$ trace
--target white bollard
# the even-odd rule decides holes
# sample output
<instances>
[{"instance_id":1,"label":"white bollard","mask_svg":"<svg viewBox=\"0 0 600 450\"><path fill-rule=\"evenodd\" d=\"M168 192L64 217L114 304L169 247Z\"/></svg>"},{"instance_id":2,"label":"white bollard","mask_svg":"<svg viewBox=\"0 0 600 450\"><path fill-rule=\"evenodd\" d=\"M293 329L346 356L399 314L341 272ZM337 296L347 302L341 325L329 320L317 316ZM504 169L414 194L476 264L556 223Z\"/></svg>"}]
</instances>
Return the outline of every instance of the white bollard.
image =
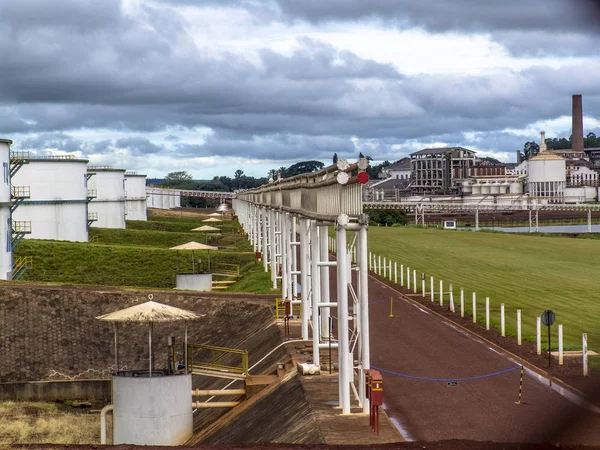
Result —
<instances>
[{"instance_id":1,"label":"white bollard","mask_svg":"<svg viewBox=\"0 0 600 450\"><path fill-rule=\"evenodd\" d=\"M411 282L410 267L407 267L407 285L407 289L409 289L410 291L411 286Z\"/></svg>"},{"instance_id":2,"label":"white bollard","mask_svg":"<svg viewBox=\"0 0 600 450\"><path fill-rule=\"evenodd\" d=\"M472 307L473 323L476 323L477 319L476 318L476 294L474 291L472 294Z\"/></svg>"},{"instance_id":3,"label":"white bollard","mask_svg":"<svg viewBox=\"0 0 600 450\"><path fill-rule=\"evenodd\" d=\"M582 357L583 363L583 376L588 376L588 358L587 337L587 333L583 333L582 336L582 347L583 359Z\"/></svg>"},{"instance_id":4,"label":"white bollard","mask_svg":"<svg viewBox=\"0 0 600 450\"><path fill-rule=\"evenodd\" d=\"M434 288L434 280L433 276L430 276L430 290L431 300L433 303L435 295Z\"/></svg>"},{"instance_id":5,"label":"white bollard","mask_svg":"<svg viewBox=\"0 0 600 450\"><path fill-rule=\"evenodd\" d=\"M390 259L389 264L388 272L389 280L391 281L393 280L392 271L392 263Z\"/></svg>"},{"instance_id":6,"label":"white bollard","mask_svg":"<svg viewBox=\"0 0 600 450\"><path fill-rule=\"evenodd\" d=\"M559 323L558 328L558 341L559 365L563 365L564 364L563 353L563 325Z\"/></svg>"},{"instance_id":7,"label":"white bollard","mask_svg":"<svg viewBox=\"0 0 600 450\"><path fill-rule=\"evenodd\" d=\"M424 298L426 294L425 279L425 275L423 272L421 275L422 287L421 285L422 291L422 295Z\"/></svg>"},{"instance_id":8,"label":"white bollard","mask_svg":"<svg viewBox=\"0 0 600 450\"><path fill-rule=\"evenodd\" d=\"M378 262L377 266L378 270L377 274L380 275L381 275L381 256L378 256Z\"/></svg>"},{"instance_id":9,"label":"white bollard","mask_svg":"<svg viewBox=\"0 0 600 450\"><path fill-rule=\"evenodd\" d=\"M464 288L461 288L460 293L460 314L463 319L464 317L464 312L465 310L464 305Z\"/></svg>"},{"instance_id":10,"label":"white bollard","mask_svg":"<svg viewBox=\"0 0 600 450\"><path fill-rule=\"evenodd\" d=\"M387 276L387 260L385 256L383 259L383 277L386 278Z\"/></svg>"},{"instance_id":11,"label":"white bollard","mask_svg":"<svg viewBox=\"0 0 600 450\"><path fill-rule=\"evenodd\" d=\"M537 316L536 321L536 334L537 354L541 356L541 318Z\"/></svg>"},{"instance_id":12,"label":"white bollard","mask_svg":"<svg viewBox=\"0 0 600 450\"><path fill-rule=\"evenodd\" d=\"M404 266L402 263L400 271L401 277L401 284L399 285L404 286Z\"/></svg>"},{"instance_id":13,"label":"white bollard","mask_svg":"<svg viewBox=\"0 0 600 450\"><path fill-rule=\"evenodd\" d=\"M372 263L372 255L370 251L369 254L369 271L371 271L373 266Z\"/></svg>"},{"instance_id":14,"label":"white bollard","mask_svg":"<svg viewBox=\"0 0 600 450\"><path fill-rule=\"evenodd\" d=\"M501 315L501 334L504 338L505 336L505 306L503 302L501 305L500 313Z\"/></svg>"},{"instance_id":15,"label":"white bollard","mask_svg":"<svg viewBox=\"0 0 600 450\"><path fill-rule=\"evenodd\" d=\"M394 283L397 284L398 282L398 274L397 267L397 263L395 260L394 265Z\"/></svg>"},{"instance_id":16,"label":"white bollard","mask_svg":"<svg viewBox=\"0 0 600 450\"><path fill-rule=\"evenodd\" d=\"M439 283L439 305L442 306L443 306L443 280L440 280Z\"/></svg>"},{"instance_id":17,"label":"white bollard","mask_svg":"<svg viewBox=\"0 0 600 450\"><path fill-rule=\"evenodd\" d=\"M519 308L517 311L517 344L520 346L522 344L522 340L521 335L522 337L521 330L521 311Z\"/></svg>"},{"instance_id":18,"label":"white bollard","mask_svg":"<svg viewBox=\"0 0 600 450\"><path fill-rule=\"evenodd\" d=\"M455 312L454 302L453 295L453 286L451 283L449 286L449 304L450 310L451 312Z\"/></svg>"},{"instance_id":19,"label":"white bollard","mask_svg":"<svg viewBox=\"0 0 600 450\"><path fill-rule=\"evenodd\" d=\"M417 289L416 274L416 270L413 270L413 289L414 293L417 293Z\"/></svg>"},{"instance_id":20,"label":"white bollard","mask_svg":"<svg viewBox=\"0 0 600 450\"><path fill-rule=\"evenodd\" d=\"M486 326L486 330L490 330L490 322L489 303L489 297L486 297L485 302L485 312L486 318L485 316Z\"/></svg>"}]
</instances>

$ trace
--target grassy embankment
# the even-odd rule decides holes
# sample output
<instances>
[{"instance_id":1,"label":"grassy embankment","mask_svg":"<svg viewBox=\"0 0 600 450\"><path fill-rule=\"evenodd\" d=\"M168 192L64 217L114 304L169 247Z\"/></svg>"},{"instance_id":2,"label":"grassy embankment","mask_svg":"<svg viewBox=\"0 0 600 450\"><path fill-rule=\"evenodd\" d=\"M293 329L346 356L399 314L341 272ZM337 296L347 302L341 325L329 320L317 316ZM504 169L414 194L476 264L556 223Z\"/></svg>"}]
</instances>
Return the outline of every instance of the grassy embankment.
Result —
<instances>
[{"instance_id":1,"label":"grassy embankment","mask_svg":"<svg viewBox=\"0 0 600 450\"><path fill-rule=\"evenodd\" d=\"M4 447L10 444L26 445L39 443L58 444L99 444L100 439L99 414L89 414L62 410L59 405L54 403L0 402L0 446Z\"/></svg>"},{"instance_id":2,"label":"grassy embankment","mask_svg":"<svg viewBox=\"0 0 600 450\"><path fill-rule=\"evenodd\" d=\"M251 292L264 292L263 283L251 281L258 277L255 272L254 255L247 239L236 233L237 222L227 221L216 224L222 231L221 236L209 236L205 233L189 231L204 224L200 221L206 216L196 218L162 217L150 217L147 222L137 221L127 222L127 229L90 228L90 243L80 243L38 240L22 240L15 249L15 256L33 256L33 268L27 271L22 279L26 281L155 288L174 288L176 273L192 273L192 251L173 251L168 248L192 241L219 246L219 251L210 251L210 260L213 271L220 264L237 264L247 276L228 290L247 290ZM201 261L201 270L208 270L208 251L194 251L195 262Z\"/></svg>"},{"instance_id":3,"label":"grassy embankment","mask_svg":"<svg viewBox=\"0 0 600 450\"><path fill-rule=\"evenodd\" d=\"M593 240L481 232L424 229L412 227L394 228L371 227L369 231L369 250L398 262L398 271L401 264L417 270L419 292L421 287L420 272L427 273L426 291L429 291L429 276L434 276L436 292L439 288L439 279L443 279L446 290L452 282L455 302L458 311L460 287L465 288L465 306L468 313L472 311L471 292L477 292L477 315L479 323L485 321L485 296L490 297L491 325L500 328L500 304L504 302L506 310L506 330L508 335L516 335L516 309L522 309L524 339L535 341L535 317L540 315L543 310L550 309L556 313L556 324L563 323L565 349L581 349L581 334L587 332L589 348L596 351L600 350L600 303L598 267L600 267L600 242ZM556 340L557 328L555 324L553 332ZM546 339L544 330L542 342L544 347Z\"/></svg>"}]
</instances>

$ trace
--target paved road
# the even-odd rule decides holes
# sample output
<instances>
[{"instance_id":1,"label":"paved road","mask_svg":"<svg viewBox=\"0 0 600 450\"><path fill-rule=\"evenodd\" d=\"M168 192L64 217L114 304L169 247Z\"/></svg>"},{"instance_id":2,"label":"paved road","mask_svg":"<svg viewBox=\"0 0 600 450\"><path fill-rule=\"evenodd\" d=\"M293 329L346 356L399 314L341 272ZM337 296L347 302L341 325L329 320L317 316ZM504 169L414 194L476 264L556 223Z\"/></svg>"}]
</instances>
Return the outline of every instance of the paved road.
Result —
<instances>
[{"instance_id":1,"label":"paved road","mask_svg":"<svg viewBox=\"0 0 600 450\"><path fill-rule=\"evenodd\" d=\"M522 405L516 404L519 386L519 369L496 376L469 381L460 381L456 387L450 387L444 382L414 380L384 373L384 399L386 412L408 433L407 439L422 440L467 439L480 441L574 443L600 446L600 414L592 413L567 399L539 381L531 374L525 374ZM437 378L460 378L488 374L517 366L508 356L493 349L485 342L423 308L371 277L369 291L371 302L394 296L394 318L389 317L389 303L373 303L370 308L371 364L386 370L415 376ZM331 273L332 299L335 294L335 271Z\"/></svg>"}]
</instances>

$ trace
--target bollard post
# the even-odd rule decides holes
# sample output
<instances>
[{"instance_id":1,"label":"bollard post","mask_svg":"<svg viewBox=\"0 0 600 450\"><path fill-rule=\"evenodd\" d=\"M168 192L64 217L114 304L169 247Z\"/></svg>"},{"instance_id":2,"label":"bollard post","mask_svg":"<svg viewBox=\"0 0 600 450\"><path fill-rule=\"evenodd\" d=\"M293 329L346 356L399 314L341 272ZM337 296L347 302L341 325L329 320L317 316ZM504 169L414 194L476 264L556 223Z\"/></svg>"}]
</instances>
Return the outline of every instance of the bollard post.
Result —
<instances>
[{"instance_id":1,"label":"bollard post","mask_svg":"<svg viewBox=\"0 0 600 450\"><path fill-rule=\"evenodd\" d=\"M387 260L385 256L383 259L383 277L386 278L387 276Z\"/></svg>"},{"instance_id":2,"label":"bollard post","mask_svg":"<svg viewBox=\"0 0 600 450\"><path fill-rule=\"evenodd\" d=\"M400 271L401 278L401 282L400 285L403 286L404 286L404 266L402 263Z\"/></svg>"},{"instance_id":3,"label":"bollard post","mask_svg":"<svg viewBox=\"0 0 600 450\"><path fill-rule=\"evenodd\" d=\"M563 356L563 325L559 323L558 328L558 341L559 365L563 365L564 363Z\"/></svg>"},{"instance_id":4,"label":"bollard post","mask_svg":"<svg viewBox=\"0 0 600 450\"><path fill-rule=\"evenodd\" d=\"M520 346L522 344L521 333L521 311L519 308L517 311L517 344Z\"/></svg>"},{"instance_id":5,"label":"bollard post","mask_svg":"<svg viewBox=\"0 0 600 450\"><path fill-rule=\"evenodd\" d=\"M449 286L449 305L450 311L454 313L455 311L453 295L453 286L451 283Z\"/></svg>"},{"instance_id":6,"label":"bollard post","mask_svg":"<svg viewBox=\"0 0 600 450\"><path fill-rule=\"evenodd\" d=\"M418 290L417 289L416 272L416 270L413 270L413 292L416 293L417 293Z\"/></svg>"},{"instance_id":7,"label":"bollard post","mask_svg":"<svg viewBox=\"0 0 600 450\"><path fill-rule=\"evenodd\" d=\"M464 312L465 310L464 305L464 288L461 288L460 293L460 314L463 319L464 317Z\"/></svg>"},{"instance_id":8,"label":"bollard post","mask_svg":"<svg viewBox=\"0 0 600 450\"><path fill-rule=\"evenodd\" d=\"M439 283L439 305L442 306L443 306L443 280L440 280Z\"/></svg>"},{"instance_id":9,"label":"bollard post","mask_svg":"<svg viewBox=\"0 0 600 450\"><path fill-rule=\"evenodd\" d=\"M395 317L393 313L393 299L394 298L390 297L390 312L389 316L390 318L394 318Z\"/></svg>"},{"instance_id":10,"label":"bollard post","mask_svg":"<svg viewBox=\"0 0 600 450\"><path fill-rule=\"evenodd\" d=\"M421 285L422 291L422 295L424 298L426 294L425 281L425 275L423 272L421 275L422 287Z\"/></svg>"},{"instance_id":11,"label":"bollard post","mask_svg":"<svg viewBox=\"0 0 600 450\"><path fill-rule=\"evenodd\" d=\"M518 404L521 404L522 392L523 384L524 368L521 364L520 373L519 390L518 397L518 401L514 403Z\"/></svg>"},{"instance_id":12,"label":"bollard post","mask_svg":"<svg viewBox=\"0 0 600 450\"><path fill-rule=\"evenodd\" d=\"M430 290L431 300L433 303L435 295L434 288L434 280L433 276L430 276Z\"/></svg>"},{"instance_id":13,"label":"bollard post","mask_svg":"<svg viewBox=\"0 0 600 450\"><path fill-rule=\"evenodd\" d=\"M378 259L378 261L377 266L378 270L377 275L381 275L381 257L379 254Z\"/></svg>"},{"instance_id":14,"label":"bollard post","mask_svg":"<svg viewBox=\"0 0 600 450\"><path fill-rule=\"evenodd\" d=\"M411 282L410 267L407 267L406 273L407 277L407 289L410 290L411 288Z\"/></svg>"},{"instance_id":15,"label":"bollard post","mask_svg":"<svg viewBox=\"0 0 600 450\"><path fill-rule=\"evenodd\" d=\"M500 314L501 312L501 336L505 337L505 306L503 302L501 305Z\"/></svg>"},{"instance_id":16,"label":"bollard post","mask_svg":"<svg viewBox=\"0 0 600 450\"><path fill-rule=\"evenodd\" d=\"M372 254L373 253L369 252L369 271L373 270L372 269Z\"/></svg>"},{"instance_id":17,"label":"bollard post","mask_svg":"<svg viewBox=\"0 0 600 450\"><path fill-rule=\"evenodd\" d=\"M390 259L389 263L389 267L388 270L389 280L391 281L393 280L392 273L392 262Z\"/></svg>"},{"instance_id":18,"label":"bollard post","mask_svg":"<svg viewBox=\"0 0 600 450\"><path fill-rule=\"evenodd\" d=\"M472 309L473 319L473 323L476 323L477 319L476 318L476 294L474 291L472 294Z\"/></svg>"},{"instance_id":19,"label":"bollard post","mask_svg":"<svg viewBox=\"0 0 600 450\"><path fill-rule=\"evenodd\" d=\"M397 284L398 282L398 278L397 263L398 262L394 261L394 283Z\"/></svg>"},{"instance_id":20,"label":"bollard post","mask_svg":"<svg viewBox=\"0 0 600 450\"><path fill-rule=\"evenodd\" d=\"M537 316L536 321L536 334L537 354L541 356L541 318Z\"/></svg>"},{"instance_id":21,"label":"bollard post","mask_svg":"<svg viewBox=\"0 0 600 450\"><path fill-rule=\"evenodd\" d=\"M583 333L582 336L582 353L583 359L582 357L583 365L583 376L588 376L588 358L587 337L587 333Z\"/></svg>"},{"instance_id":22,"label":"bollard post","mask_svg":"<svg viewBox=\"0 0 600 450\"><path fill-rule=\"evenodd\" d=\"M485 316L486 326L486 330L490 331L490 324L489 297L486 297L485 302Z\"/></svg>"}]
</instances>

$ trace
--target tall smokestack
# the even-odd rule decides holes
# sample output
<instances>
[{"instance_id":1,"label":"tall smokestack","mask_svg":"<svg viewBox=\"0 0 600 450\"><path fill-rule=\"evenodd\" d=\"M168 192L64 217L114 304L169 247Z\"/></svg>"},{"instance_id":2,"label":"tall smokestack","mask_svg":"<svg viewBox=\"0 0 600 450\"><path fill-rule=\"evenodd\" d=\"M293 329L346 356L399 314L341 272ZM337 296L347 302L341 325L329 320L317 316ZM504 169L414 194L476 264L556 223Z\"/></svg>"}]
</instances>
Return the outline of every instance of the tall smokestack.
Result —
<instances>
[{"instance_id":1,"label":"tall smokestack","mask_svg":"<svg viewBox=\"0 0 600 450\"><path fill-rule=\"evenodd\" d=\"M583 152L584 149L583 134L582 101L582 97L580 94L572 95L572 150L576 151Z\"/></svg>"}]
</instances>

